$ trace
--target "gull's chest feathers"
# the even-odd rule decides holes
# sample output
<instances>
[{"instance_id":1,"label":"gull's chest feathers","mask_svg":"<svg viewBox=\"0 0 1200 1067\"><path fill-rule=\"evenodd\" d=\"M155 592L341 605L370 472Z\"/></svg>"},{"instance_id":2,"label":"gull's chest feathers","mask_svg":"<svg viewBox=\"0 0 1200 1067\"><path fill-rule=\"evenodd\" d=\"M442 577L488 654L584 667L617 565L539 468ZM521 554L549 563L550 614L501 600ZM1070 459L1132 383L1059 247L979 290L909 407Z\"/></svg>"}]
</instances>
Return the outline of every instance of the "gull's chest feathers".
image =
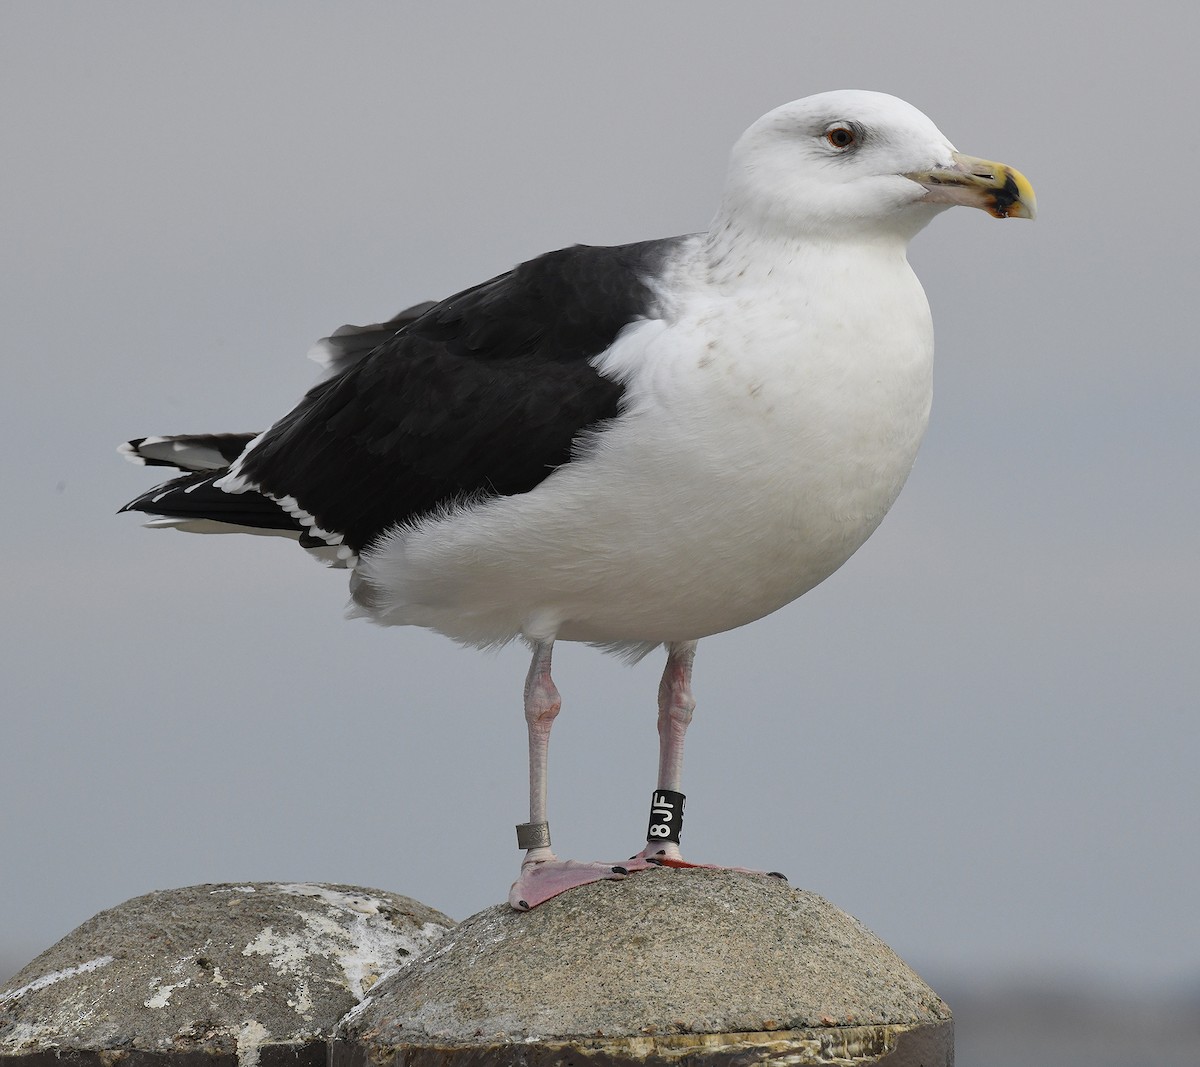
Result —
<instances>
[{"instance_id":1,"label":"gull's chest feathers","mask_svg":"<svg viewBox=\"0 0 1200 1067\"><path fill-rule=\"evenodd\" d=\"M756 521L746 534L775 540L786 550L811 558L808 546L833 539L862 543L890 506L908 474L927 423L931 398L932 328L924 294L904 259L886 259L854 272L855 286L846 286L839 270L793 280L784 275L720 301L681 307L677 320L643 324L612 350L600 368L627 383L629 442L654 443L655 470L695 493L697 513L739 511ZM606 443L617 449L624 435L617 431Z\"/></svg>"}]
</instances>

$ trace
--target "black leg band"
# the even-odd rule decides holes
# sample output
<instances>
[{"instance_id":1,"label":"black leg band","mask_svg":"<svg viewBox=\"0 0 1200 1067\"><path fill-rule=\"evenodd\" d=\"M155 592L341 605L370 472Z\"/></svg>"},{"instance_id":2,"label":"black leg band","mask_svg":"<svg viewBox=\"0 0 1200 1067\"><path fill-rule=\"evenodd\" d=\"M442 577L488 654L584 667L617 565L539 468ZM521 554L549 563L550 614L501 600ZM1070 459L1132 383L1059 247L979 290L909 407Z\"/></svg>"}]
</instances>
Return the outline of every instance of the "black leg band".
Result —
<instances>
[{"instance_id":1,"label":"black leg band","mask_svg":"<svg viewBox=\"0 0 1200 1067\"><path fill-rule=\"evenodd\" d=\"M686 795L672 790L660 789L653 792L647 836L648 843L653 844L668 842L678 844L680 839Z\"/></svg>"}]
</instances>

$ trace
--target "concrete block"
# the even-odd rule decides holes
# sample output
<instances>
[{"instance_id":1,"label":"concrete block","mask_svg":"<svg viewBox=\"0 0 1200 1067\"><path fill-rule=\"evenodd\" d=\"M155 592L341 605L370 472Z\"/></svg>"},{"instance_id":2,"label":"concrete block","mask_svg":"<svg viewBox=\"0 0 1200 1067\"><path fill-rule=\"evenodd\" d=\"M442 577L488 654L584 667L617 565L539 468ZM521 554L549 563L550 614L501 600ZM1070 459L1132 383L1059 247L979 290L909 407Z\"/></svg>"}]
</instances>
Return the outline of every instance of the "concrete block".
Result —
<instances>
[{"instance_id":1,"label":"concrete block","mask_svg":"<svg viewBox=\"0 0 1200 1067\"><path fill-rule=\"evenodd\" d=\"M441 1067L489 1064L744 1064L761 1062L942 1067L953 1064L953 1020L946 1004L873 933L823 899L772 878L725 871L664 869L581 887L523 914L499 905L466 919L410 966L380 984L334 1033L333 1067Z\"/></svg>"},{"instance_id":2,"label":"concrete block","mask_svg":"<svg viewBox=\"0 0 1200 1067\"><path fill-rule=\"evenodd\" d=\"M206 885L149 893L96 915L34 960L0 994L0 1060L15 1060L25 1067L69 1061L133 1067L147 1063L202 1064L206 1067L270 1067L274 1064L324 1064L331 1028L386 974L409 963L454 924L448 917L405 896L336 884L247 883Z\"/></svg>"}]
</instances>

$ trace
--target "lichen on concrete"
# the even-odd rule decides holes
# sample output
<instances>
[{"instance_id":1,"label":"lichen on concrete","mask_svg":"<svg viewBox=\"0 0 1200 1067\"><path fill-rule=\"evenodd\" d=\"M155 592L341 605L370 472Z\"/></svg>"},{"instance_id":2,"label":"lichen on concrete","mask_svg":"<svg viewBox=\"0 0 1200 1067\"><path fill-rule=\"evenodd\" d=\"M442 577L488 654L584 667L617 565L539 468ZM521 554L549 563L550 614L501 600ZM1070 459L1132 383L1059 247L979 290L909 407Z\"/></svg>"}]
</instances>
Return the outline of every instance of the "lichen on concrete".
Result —
<instances>
[{"instance_id":1,"label":"lichen on concrete","mask_svg":"<svg viewBox=\"0 0 1200 1067\"><path fill-rule=\"evenodd\" d=\"M263 1047L276 1044L299 1046L325 1039L339 1018L356 1005L378 980L410 962L454 924L446 916L405 896L350 886L313 883L256 883L207 885L150 893L96 915L33 961L0 994L0 1058L54 1052L194 1052L235 1055L242 1067L256 1067Z\"/></svg>"}]
</instances>

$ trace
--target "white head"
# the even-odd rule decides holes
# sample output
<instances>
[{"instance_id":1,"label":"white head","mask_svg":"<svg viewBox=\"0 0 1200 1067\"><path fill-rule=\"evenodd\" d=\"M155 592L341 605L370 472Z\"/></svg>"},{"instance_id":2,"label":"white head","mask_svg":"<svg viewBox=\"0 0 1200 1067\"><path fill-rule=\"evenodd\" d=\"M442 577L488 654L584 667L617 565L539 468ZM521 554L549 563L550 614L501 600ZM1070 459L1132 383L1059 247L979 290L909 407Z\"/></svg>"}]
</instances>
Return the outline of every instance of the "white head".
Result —
<instances>
[{"instance_id":1,"label":"white head","mask_svg":"<svg viewBox=\"0 0 1200 1067\"><path fill-rule=\"evenodd\" d=\"M1033 190L1019 173L1000 164L961 155L928 117L911 105L887 94L860 90L840 90L815 95L783 105L758 119L734 145L721 218L769 235L818 237L894 236L906 242L936 214L952 203L968 203L999 215L1034 216Z\"/></svg>"}]
</instances>

